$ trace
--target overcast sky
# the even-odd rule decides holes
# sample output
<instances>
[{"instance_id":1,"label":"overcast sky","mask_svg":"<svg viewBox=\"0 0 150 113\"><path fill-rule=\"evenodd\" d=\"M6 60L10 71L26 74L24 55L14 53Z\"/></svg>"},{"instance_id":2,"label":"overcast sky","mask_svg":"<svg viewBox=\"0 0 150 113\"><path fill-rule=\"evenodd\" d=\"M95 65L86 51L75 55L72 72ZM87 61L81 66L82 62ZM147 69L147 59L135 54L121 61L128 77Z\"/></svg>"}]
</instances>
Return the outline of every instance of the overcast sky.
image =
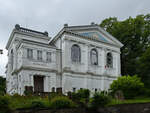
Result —
<instances>
[{"instance_id":1,"label":"overcast sky","mask_svg":"<svg viewBox=\"0 0 150 113\"><path fill-rule=\"evenodd\" d=\"M102 20L111 16L112 17L116 17L120 20L126 19L130 16L134 17L139 14L145 14L150 13L150 0L0 0L0 49L4 49L4 54L0 56L0 75L5 75L5 66L7 62L7 52L5 49L6 44L9 38L11 32L15 25L15 24L19 24L22 26L41 31L48 31L50 36L54 36L63 26L66 22L70 25L80 25L89 24L92 22L99 24Z\"/></svg>"}]
</instances>

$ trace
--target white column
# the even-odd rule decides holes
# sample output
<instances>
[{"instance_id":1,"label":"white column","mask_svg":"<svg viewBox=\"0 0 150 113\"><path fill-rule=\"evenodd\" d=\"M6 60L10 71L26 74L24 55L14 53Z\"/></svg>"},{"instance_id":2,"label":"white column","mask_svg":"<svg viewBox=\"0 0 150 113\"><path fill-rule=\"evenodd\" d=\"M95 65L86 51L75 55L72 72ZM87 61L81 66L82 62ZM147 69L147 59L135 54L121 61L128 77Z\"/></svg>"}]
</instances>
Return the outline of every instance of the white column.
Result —
<instances>
[{"instance_id":1,"label":"white column","mask_svg":"<svg viewBox=\"0 0 150 113\"><path fill-rule=\"evenodd\" d=\"M104 48L102 48L102 56L101 54L102 61L101 59L102 63L102 70L103 76L105 74L106 70L105 65L106 67L106 49Z\"/></svg>"},{"instance_id":2,"label":"white column","mask_svg":"<svg viewBox=\"0 0 150 113\"><path fill-rule=\"evenodd\" d=\"M118 62L118 66L117 64L118 68L118 75L121 75L121 64L120 53L118 55L118 60L117 58Z\"/></svg>"}]
</instances>

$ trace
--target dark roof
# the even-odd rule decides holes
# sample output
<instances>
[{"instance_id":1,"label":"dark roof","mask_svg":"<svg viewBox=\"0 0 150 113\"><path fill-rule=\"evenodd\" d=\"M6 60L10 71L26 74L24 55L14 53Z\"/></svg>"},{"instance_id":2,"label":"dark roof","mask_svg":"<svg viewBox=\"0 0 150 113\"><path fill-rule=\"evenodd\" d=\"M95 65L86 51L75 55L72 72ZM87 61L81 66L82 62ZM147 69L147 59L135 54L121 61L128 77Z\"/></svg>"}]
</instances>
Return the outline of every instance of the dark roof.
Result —
<instances>
[{"instance_id":1,"label":"dark roof","mask_svg":"<svg viewBox=\"0 0 150 113\"><path fill-rule=\"evenodd\" d=\"M18 25L17 23L15 26L15 29L22 32L31 33L39 35L48 36L48 32L47 31L43 32L41 32L33 30L26 28L20 27L19 23Z\"/></svg>"}]
</instances>

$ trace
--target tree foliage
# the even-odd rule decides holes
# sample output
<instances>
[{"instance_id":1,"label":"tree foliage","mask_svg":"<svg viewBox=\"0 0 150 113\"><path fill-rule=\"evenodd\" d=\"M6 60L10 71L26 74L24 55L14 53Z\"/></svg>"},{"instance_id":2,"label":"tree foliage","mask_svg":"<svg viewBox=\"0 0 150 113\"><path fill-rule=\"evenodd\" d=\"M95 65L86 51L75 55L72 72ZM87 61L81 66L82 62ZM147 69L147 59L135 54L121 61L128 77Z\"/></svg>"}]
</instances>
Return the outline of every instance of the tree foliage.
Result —
<instances>
[{"instance_id":1,"label":"tree foliage","mask_svg":"<svg viewBox=\"0 0 150 113\"><path fill-rule=\"evenodd\" d=\"M149 88L150 84L150 46L140 58L138 63L139 67L138 72L139 70L139 75L143 75L141 77L143 82L145 83L145 87Z\"/></svg>"},{"instance_id":2,"label":"tree foliage","mask_svg":"<svg viewBox=\"0 0 150 113\"><path fill-rule=\"evenodd\" d=\"M134 18L130 17L127 19L122 21L118 21L116 17L111 17L106 19L101 22L100 26L103 28L119 40L125 45L121 48L121 69L122 75L128 75L143 74L139 76L143 77L142 78L146 76L148 73L144 70L148 70L145 68L149 68L150 70L150 68L147 64L148 67L140 68L139 66L144 63L142 61L140 65L139 62L140 59L143 55L149 46L150 42L150 14L146 14L148 15L138 15ZM144 71L146 72L145 74L140 71Z\"/></svg>"},{"instance_id":3,"label":"tree foliage","mask_svg":"<svg viewBox=\"0 0 150 113\"><path fill-rule=\"evenodd\" d=\"M107 92L103 91L99 92L96 92L93 96L91 102L91 107L94 108L103 107L108 104L111 100L111 99Z\"/></svg>"},{"instance_id":4,"label":"tree foliage","mask_svg":"<svg viewBox=\"0 0 150 113\"><path fill-rule=\"evenodd\" d=\"M125 76L119 77L116 81L115 79L111 85L110 84L110 89L113 95L114 94L115 94L116 91L122 91L124 95L125 98L134 98L135 96L139 96L142 92L144 88L144 83L142 83L140 78L135 75L133 76L131 76L127 75L129 76Z\"/></svg>"}]
</instances>

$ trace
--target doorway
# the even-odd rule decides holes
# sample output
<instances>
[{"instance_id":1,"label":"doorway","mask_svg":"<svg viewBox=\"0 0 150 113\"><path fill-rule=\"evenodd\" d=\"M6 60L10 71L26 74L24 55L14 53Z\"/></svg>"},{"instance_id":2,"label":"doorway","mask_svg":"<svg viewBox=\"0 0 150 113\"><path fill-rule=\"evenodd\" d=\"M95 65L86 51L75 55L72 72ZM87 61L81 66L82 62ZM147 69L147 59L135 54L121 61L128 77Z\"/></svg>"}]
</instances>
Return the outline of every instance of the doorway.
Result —
<instances>
[{"instance_id":1,"label":"doorway","mask_svg":"<svg viewBox=\"0 0 150 113\"><path fill-rule=\"evenodd\" d=\"M44 77L40 76L34 76L34 92L44 92Z\"/></svg>"}]
</instances>

